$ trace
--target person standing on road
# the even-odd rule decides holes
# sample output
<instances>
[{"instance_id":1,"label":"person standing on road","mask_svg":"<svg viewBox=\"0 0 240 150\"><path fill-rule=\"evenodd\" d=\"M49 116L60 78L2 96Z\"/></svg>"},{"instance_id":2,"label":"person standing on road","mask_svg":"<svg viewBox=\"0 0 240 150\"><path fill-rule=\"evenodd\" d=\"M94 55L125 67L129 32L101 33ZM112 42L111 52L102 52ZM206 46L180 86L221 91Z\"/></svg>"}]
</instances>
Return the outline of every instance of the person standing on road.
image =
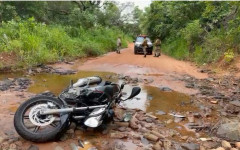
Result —
<instances>
[{"instance_id":1,"label":"person standing on road","mask_svg":"<svg viewBox=\"0 0 240 150\"><path fill-rule=\"evenodd\" d=\"M157 57L161 56L161 40L158 38L157 38L154 44L155 48L154 46L154 57Z\"/></svg>"},{"instance_id":2,"label":"person standing on road","mask_svg":"<svg viewBox=\"0 0 240 150\"><path fill-rule=\"evenodd\" d=\"M120 54L121 44L122 46L121 39L122 38L118 37L117 42L117 51L115 51L119 54Z\"/></svg>"},{"instance_id":3,"label":"person standing on road","mask_svg":"<svg viewBox=\"0 0 240 150\"><path fill-rule=\"evenodd\" d=\"M147 51L147 46L148 46L146 37L145 36L142 44L144 55L144 57L146 57Z\"/></svg>"}]
</instances>

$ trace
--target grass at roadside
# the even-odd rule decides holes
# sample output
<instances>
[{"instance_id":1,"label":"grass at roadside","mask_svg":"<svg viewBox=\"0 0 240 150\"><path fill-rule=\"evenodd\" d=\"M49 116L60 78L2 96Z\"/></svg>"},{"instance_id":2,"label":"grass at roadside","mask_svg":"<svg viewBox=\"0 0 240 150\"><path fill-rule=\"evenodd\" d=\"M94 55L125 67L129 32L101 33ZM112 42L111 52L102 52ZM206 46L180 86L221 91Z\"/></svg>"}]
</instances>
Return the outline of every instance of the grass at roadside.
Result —
<instances>
[{"instance_id":1,"label":"grass at roadside","mask_svg":"<svg viewBox=\"0 0 240 150\"><path fill-rule=\"evenodd\" d=\"M199 20L195 20L194 22L188 23L186 27L180 30L176 31L179 34L172 34L167 37L163 42L162 48L165 53L178 59L189 60L193 61L200 65L205 64L213 64L218 63L221 61L226 65L231 64L236 56L240 54L240 47L239 36L240 32L239 28L236 29L226 30L223 28L219 28L212 30L209 32L203 30L199 22Z\"/></svg>"},{"instance_id":2,"label":"grass at roadside","mask_svg":"<svg viewBox=\"0 0 240 150\"><path fill-rule=\"evenodd\" d=\"M127 47L127 41L132 41L131 37L125 34L120 30L116 28L106 28L101 26L97 26L90 29L86 29L82 27L77 27L54 25L55 26L47 25L42 23L38 23L32 18L22 21L15 21L3 22L0 27L0 57L2 53L13 53L16 58L16 63L10 63L6 61L5 62L6 58L2 57L0 60L1 68L11 65L14 67L29 67L34 66L39 64L55 62L59 60L66 59L73 59L78 57L97 56L116 49L116 40L119 35L122 39L123 47Z\"/></svg>"}]
</instances>

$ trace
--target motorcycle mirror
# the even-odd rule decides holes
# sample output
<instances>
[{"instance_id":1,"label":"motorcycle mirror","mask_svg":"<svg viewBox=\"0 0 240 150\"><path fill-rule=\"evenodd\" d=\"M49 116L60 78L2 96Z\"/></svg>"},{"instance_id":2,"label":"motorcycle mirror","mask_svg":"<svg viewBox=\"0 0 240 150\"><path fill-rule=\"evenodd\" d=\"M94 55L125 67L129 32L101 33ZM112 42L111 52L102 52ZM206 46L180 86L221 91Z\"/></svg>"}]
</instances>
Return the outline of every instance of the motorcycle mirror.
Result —
<instances>
[{"instance_id":1,"label":"motorcycle mirror","mask_svg":"<svg viewBox=\"0 0 240 150\"><path fill-rule=\"evenodd\" d=\"M140 93L141 89L140 87L134 87L132 90L131 95L126 99L131 99Z\"/></svg>"}]
</instances>

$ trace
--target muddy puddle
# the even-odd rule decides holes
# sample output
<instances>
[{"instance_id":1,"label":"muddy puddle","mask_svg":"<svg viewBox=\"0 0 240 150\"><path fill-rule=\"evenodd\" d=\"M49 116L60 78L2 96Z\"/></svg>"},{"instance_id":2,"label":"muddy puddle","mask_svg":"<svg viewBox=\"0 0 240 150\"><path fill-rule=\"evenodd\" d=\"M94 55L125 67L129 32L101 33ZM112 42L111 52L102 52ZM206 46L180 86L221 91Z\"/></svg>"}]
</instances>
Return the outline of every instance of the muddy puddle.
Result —
<instances>
[{"instance_id":1,"label":"muddy puddle","mask_svg":"<svg viewBox=\"0 0 240 150\"><path fill-rule=\"evenodd\" d=\"M24 75L24 73L22 72L1 72L0 75L0 80L6 79L9 78L14 78L19 77Z\"/></svg>"},{"instance_id":2,"label":"muddy puddle","mask_svg":"<svg viewBox=\"0 0 240 150\"><path fill-rule=\"evenodd\" d=\"M29 87L28 91L34 93L38 93L46 91L50 91L57 95L68 86L70 85L70 81L73 80L73 82L75 82L80 78L82 78L92 76L99 76L104 80L106 80L106 76L111 75L115 74L114 73L102 72L81 71L76 74L70 75L66 75L50 74L46 73L42 74L38 74L34 76L31 77L31 78L34 82L34 84L30 87ZM113 81L115 80L111 80L109 81Z\"/></svg>"},{"instance_id":3,"label":"muddy puddle","mask_svg":"<svg viewBox=\"0 0 240 150\"><path fill-rule=\"evenodd\" d=\"M169 129L173 129L178 131L181 135L194 136L194 133L185 130L185 128L180 124L174 122L166 123L166 122L170 120L174 120L173 116L169 115L169 113L174 113L184 114L189 111L194 112L198 111L190 102L190 96L178 92L172 91L161 91L161 89L157 87L147 86L140 85L142 90L140 94L131 100L126 101L120 104L123 106L130 108L137 108L146 111L146 112L158 117L161 122L165 122L165 124ZM76 74L70 75L62 75L45 73L37 74L34 76L30 76L33 82L33 83L28 89L29 92L34 93L40 93L46 91L50 91L57 95L65 88L70 84L70 80L74 80L72 81L75 82L80 78L92 76L99 76L103 78L103 80L109 80L116 83L121 84L123 81L116 78L109 78L109 76L113 76L117 74L107 72L85 71L81 71ZM113 140L106 135L104 135L100 132L86 131L78 135L83 142L84 142L85 148L96 147L100 147L104 141L108 141ZM130 85L125 85L123 92L125 93L124 97L128 97L131 92L133 85L129 84ZM134 148L135 146L131 141L125 140L121 140L124 144ZM12 112L15 112L17 108L15 105L11 105L8 109ZM18 76L13 74L11 75L7 74L7 77L16 77ZM45 145L38 144L40 147L44 147ZM0 77L6 78L6 75ZM181 122L184 123L185 121Z\"/></svg>"},{"instance_id":4,"label":"muddy puddle","mask_svg":"<svg viewBox=\"0 0 240 150\"><path fill-rule=\"evenodd\" d=\"M162 91L157 87L147 86L141 86L142 92L137 96L131 100L126 101L120 105L130 108L136 108L155 114L153 115L163 116L162 112L163 113L178 112L191 111L195 109L192 106L188 105L190 102L189 96L184 94L173 91L168 92ZM80 78L92 76L99 76L103 78L103 80L107 80L121 84L123 81L112 78L108 79L106 78L111 75L115 75L114 73L104 72L81 71L76 74L72 75L68 75L46 74L48 73L43 74L39 74L31 77L34 82L34 84L28 88L28 91L34 93L38 93L46 91L50 91L57 95L65 88L69 85L72 79L74 83ZM127 95L123 96L126 97L131 93L132 85L125 85L123 92Z\"/></svg>"},{"instance_id":5,"label":"muddy puddle","mask_svg":"<svg viewBox=\"0 0 240 150\"><path fill-rule=\"evenodd\" d=\"M140 94L133 99L121 103L122 106L130 108L137 108L143 110L156 116L161 120L166 121L173 118L169 113L183 113L189 111L196 111L196 107L193 107L190 103L190 97L182 93L177 92L173 91L167 92L169 91L161 91L159 87L145 86L141 86L142 90ZM81 78L92 76L101 76L104 80L109 80L121 84L123 81L112 78L110 79L106 79L106 77L115 75L114 73L104 72L81 71L76 74L72 75L68 75L46 74L48 73L43 74L39 74L31 77L35 84L29 87L28 91L34 93L38 93L46 91L50 91L57 95L65 88L70 84L70 80L76 81ZM123 92L127 94L123 97L126 97L129 95L133 86L131 85L125 85Z\"/></svg>"}]
</instances>

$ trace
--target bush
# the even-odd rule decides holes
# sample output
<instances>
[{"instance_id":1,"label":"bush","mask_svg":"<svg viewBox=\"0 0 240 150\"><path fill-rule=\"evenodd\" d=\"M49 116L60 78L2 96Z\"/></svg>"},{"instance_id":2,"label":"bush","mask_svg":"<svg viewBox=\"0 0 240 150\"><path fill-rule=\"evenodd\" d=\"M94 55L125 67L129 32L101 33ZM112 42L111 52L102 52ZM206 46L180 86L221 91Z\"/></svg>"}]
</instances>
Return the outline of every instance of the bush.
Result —
<instances>
[{"instance_id":1,"label":"bush","mask_svg":"<svg viewBox=\"0 0 240 150\"><path fill-rule=\"evenodd\" d=\"M163 52L164 52L169 55L175 57L173 58L182 59L187 59L189 55L188 47L187 45L187 41L185 39L181 38L175 38L177 39L173 39L163 42L162 48Z\"/></svg>"},{"instance_id":2,"label":"bush","mask_svg":"<svg viewBox=\"0 0 240 150\"><path fill-rule=\"evenodd\" d=\"M228 63L232 61L233 61L234 57L234 53L232 49L229 49L228 51L224 53L224 60L227 64Z\"/></svg>"},{"instance_id":3,"label":"bush","mask_svg":"<svg viewBox=\"0 0 240 150\"><path fill-rule=\"evenodd\" d=\"M190 50L193 49L194 45L199 44L202 40L201 35L203 31L204 30L200 27L199 20L195 20L192 22L187 24L187 26L181 30L181 35L187 42Z\"/></svg>"},{"instance_id":4,"label":"bush","mask_svg":"<svg viewBox=\"0 0 240 150\"><path fill-rule=\"evenodd\" d=\"M85 29L80 26L79 28L70 26L50 25L49 26L42 23L37 23L33 18L29 18L31 19L26 20L3 22L0 31L0 36L2 40L0 40L0 52L6 51L7 52L15 51L18 56L20 61L22 61L18 64L31 66L43 63L53 62L59 60L66 58L72 59L76 57L93 56L97 56L116 49L116 40L118 36L122 37L123 46L127 47L127 41L133 40L129 36L125 35L122 31L116 28L105 28L101 26L97 26L89 29Z\"/></svg>"},{"instance_id":5,"label":"bush","mask_svg":"<svg viewBox=\"0 0 240 150\"><path fill-rule=\"evenodd\" d=\"M189 23L182 31L181 29L180 35L176 38L169 37L168 39L163 42L163 51L171 56L172 56L178 59L189 59L194 61L199 64L210 63L214 63L224 56L225 61L231 61L232 57L232 54L235 54L228 51L226 50L230 49L233 53L234 49L236 52L239 48L239 44L236 42L236 35L239 35L237 31L235 31L235 34L226 33L224 29L222 28L215 30L212 31L208 33L202 37L200 36L204 33L200 27L199 22L200 21L196 20L191 23Z\"/></svg>"}]
</instances>

